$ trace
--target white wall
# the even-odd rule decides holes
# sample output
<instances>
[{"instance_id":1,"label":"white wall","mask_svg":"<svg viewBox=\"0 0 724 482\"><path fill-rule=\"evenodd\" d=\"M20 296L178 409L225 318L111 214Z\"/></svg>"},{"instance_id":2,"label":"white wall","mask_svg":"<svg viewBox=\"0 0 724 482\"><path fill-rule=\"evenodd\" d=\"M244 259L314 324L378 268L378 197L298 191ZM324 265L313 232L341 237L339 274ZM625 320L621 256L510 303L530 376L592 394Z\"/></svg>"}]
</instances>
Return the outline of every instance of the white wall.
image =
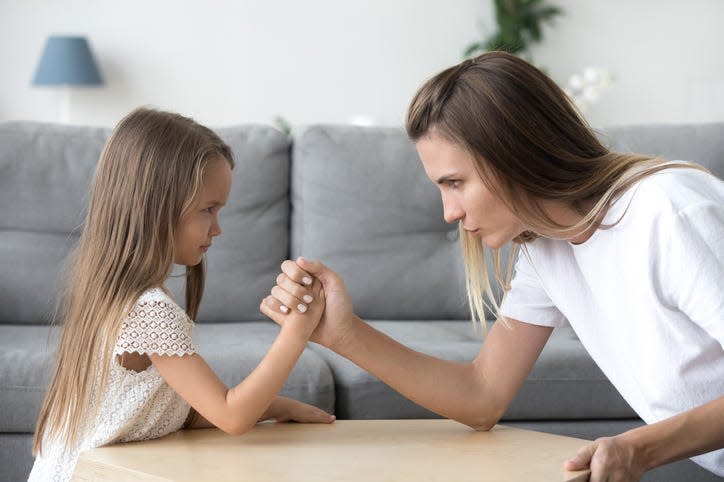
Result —
<instances>
[{"instance_id":1,"label":"white wall","mask_svg":"<svg viewBox=\"0 0 724 482\"><path fill-rule=\"evenodd\" d=\"M59 97L54 90L29 85L48 33L87 34L106 81L106 87L73 92L73 123L111 125L135 106L147 104L184 113L213 126L254 122L269 123L278 114L297 124L321 122L347 122L355 116L367 116L384 125L401 125L410 97L425 78L459 60L464 47L493 25L491 1L459 0L444 2L433 0L238 0L182 1L164 0L0 0L0 120L30 119L52 121L58 119ZM589 64L609 68L616 77L616 85L587 113L594 126L643 122L691 122L724 121L724 29L719 28L724 18L724 1L716 0L607 0L549 0L567 11L547 33L545 43L534 51L536 64L543 65L559 83Z\"/></svg>"}]
</instances>

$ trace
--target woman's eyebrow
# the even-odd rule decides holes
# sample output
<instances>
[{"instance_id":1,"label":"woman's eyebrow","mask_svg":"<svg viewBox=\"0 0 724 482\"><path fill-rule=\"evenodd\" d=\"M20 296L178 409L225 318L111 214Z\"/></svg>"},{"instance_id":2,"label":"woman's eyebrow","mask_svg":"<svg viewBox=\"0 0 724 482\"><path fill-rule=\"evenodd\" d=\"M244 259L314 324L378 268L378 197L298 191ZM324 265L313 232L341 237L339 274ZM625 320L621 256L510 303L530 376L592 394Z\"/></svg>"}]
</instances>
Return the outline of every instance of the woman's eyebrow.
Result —
<instances>
[{"instance_id":1,"label":"woman's eyebrow","mask_svg":"<svg viewBox=\"0 0 724 482\"><path fill-rule=\"evenodd\" d=\"M442 184L449 181L449 180L458 178L460 174L454 173L450 173L452 174L447 174L441 177L436 181L438 184Z\"/></svg>"}]
</instances>

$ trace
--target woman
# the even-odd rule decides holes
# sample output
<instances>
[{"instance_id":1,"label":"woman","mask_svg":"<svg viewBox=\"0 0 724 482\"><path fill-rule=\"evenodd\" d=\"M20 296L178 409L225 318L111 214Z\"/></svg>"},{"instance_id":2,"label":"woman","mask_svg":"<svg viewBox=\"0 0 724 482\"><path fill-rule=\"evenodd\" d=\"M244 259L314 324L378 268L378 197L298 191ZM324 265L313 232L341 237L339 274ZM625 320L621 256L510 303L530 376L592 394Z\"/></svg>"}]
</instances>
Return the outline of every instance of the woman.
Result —
<instances>
[{"instance_id":1,"label":"woman","mask_svg":"<svg viewBox=\"0 0 724 482\"><path fill-rule=\"evenodd\" d=\"M491 52L440 72L423 86L412 101L406 126L428 175L440 188L446 221L460 224L470 309L481 320L486 301L498 316L476 359L468 365L444 361L410 350L362 322L354 313L341 278L320 263L302 259L285 262L272 294L261 303L262 312L284 325L284 310L302 303L314 276L322 282L326 295L325 313L312 338L367 370L415 402L435 412L481 430L489 429L500 419L530 371L554 327L570 323L588 352L647 425L613 437L595 440L564 464L567 470L591 467L591 481L637 480L646 470L687 456L717 475L724 475L724 301L721 285L724 274L724 183L695 164L672 162L646 156L608 152L558 87L539 70L510 54ZM506 294L499 305L492 295L483 254L484 245L496 252L509 241L519 248L512 282L515 249L507 263L496 262L497 277Z\"/></svg>"}]
</instances>

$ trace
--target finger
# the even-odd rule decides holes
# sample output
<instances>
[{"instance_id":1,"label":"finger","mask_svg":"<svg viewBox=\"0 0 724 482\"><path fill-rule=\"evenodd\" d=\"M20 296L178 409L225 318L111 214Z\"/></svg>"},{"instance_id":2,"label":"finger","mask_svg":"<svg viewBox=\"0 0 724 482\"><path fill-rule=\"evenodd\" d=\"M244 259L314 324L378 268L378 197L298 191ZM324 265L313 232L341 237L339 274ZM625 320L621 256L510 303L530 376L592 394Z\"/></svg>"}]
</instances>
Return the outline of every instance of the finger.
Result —
<instances>
[{"instance_id":1,"label":"finger","mask_svg":"<svg viewBox=\"0 0 724 482\"><path fill-rule=\"evenodd\" d=\"M299 284L304 286L308 286L312 285L313 280L313 276L301 268L298 264L293 261L289 260L285 260L281 265L282 272L284 272L290 279Z\"/></svg>"},{"instance_id":2,"label":"finger","mask_svg":"<svg viewBox=\"0 0 724 482\"><path fill-rule=\"evenodd\" d=\"M284 289L277 285L271 289L271 295L277 300L287 307L291 307L301 313L305 313L308 308L307 304L300 300L290 293Z\"/></svg>"},{"instance_id":3,"label":"finger","mask_svg":"<svg viewBox=\"0 0 724 482\"><path fill-rule=\"evenodd\" d=\"M590 444L580 449L575 456L564 463L564 470L581 470L589 467L591 459L595 450L596 444Z\"/></svg>"},{"instance_id":4,"label":"finger","mask_svg":"<svg viewBox=\"0 0 724 482\"><path fill-rule=\"evenodd\" d=\"M280 305L280 303L271 296L267 296L260 304L259 309L261 313L268 317L273 321L280 325L284 325L285 318L284 314L277 308L274 308L275 305Z\"/></svg>"},{"instance_id":5,"label":"finger","mask_svg":"<svg viewBox=\"0 0 724 482\"><path fill-rule=\"evenodd\" d=\"M334 284L338 285L342 283L342 279L339 276L320 261L312 261L301 256L297 258L296 263L300 268L314 277L319 279L323 285Z\"/></svg>"},{"instance_id":6,"label":"finger","mask_svg":"<svg viewBox=\"0 0 724 482\"><path fill-rule=\"evenodd\" d=\"M312 406L307 416L305 421L313 423L331 423L335 421L336 417L316 407Z\"/></svg>"},{"instance_id":7,"label":"finger","mask_svg":"<svg viewBox=\"0 0 724 482\"><path fill-rule=\"evenodd\" d=\"M304 287L293 281L284 273L280 273L277 278L276 281L279 286L294 296L300 301L309 304L314 300L312 293L314 284L309 288Z\"/></svg>"},{"instance_id":8,"label":"finger","mask_svg":"<svg viewBox=\"0 0 724 482\"><path fill-rule=\"evenodd\" d=\"M272 296L267 296L263 301L267 306L276 311L286 314L290 311L287 305L283 304L281 301L277 299Z\"/></svg>"}]
</instances>

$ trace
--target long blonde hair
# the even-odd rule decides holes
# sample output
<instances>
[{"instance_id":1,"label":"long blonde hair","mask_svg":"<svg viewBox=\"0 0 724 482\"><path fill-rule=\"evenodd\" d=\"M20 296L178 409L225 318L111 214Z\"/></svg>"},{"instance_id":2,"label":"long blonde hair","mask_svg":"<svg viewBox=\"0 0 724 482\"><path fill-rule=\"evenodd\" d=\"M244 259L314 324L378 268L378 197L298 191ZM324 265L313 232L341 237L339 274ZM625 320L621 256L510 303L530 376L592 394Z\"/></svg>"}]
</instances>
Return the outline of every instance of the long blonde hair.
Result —
<instances>
[{"instance_id":1,"label":"long blonde hair","mask_svg":"<svg viewBox=\"0 0 724 482\"><path fill-rule=\"evenodd\" d=\"M233 156L229 147L212 131L181 115L142 108L130 113L116 126L105 146L95 172L86 220L79 240L69 259L68 282L60 294L53 322L63 321L63 329L50 385L40 412L33 443L33 455L41 453L43 441L51 438L68 447L76 446L85 427L95 419L97 407L93 402L93 394L102 393L125 310L147 289L161 285L170 274L174 258L174 238L177 225L192 205L201 184L205 167L212 160L225 160L233 167ZM205 274L203 261L198 265L186 268L186 310L192 320L196 315L203 292Z\"/></svg>"},{"instance_id":2,"label":"long blonde hair","mask_svg":"<svg viewBox=\"0 0 724 482\"><path fill-rule=\"evenodd\" d=\"M686 163L674 163L646 155L611 152L603 145L563 91L540 70L513 55L502 52L488 52L442 71L427 81L414 96L408 111L406 127L409 136L414 142L433 132L465 148L473 157L476 170L488 189L499 197L517 218L532 229L516 237L504 270L500 250L492 249L491 255L496 281L504 293L508 292L517 246L536 239L542 232L546 235L585 231L591 227L606 228L595 223L617 198L639 180L661 170L674 167L693 167L707 171L703 167ZM488 274L484 248L480 241L461 229L460 234L465 270L469 307L474 320L485 320L485 308L500 318L500 304L496 299ZM541 205L542 200L563 202L581 215L582 219L574 225L564 225L554 221Z\"/></svg>"}]
</instances>

